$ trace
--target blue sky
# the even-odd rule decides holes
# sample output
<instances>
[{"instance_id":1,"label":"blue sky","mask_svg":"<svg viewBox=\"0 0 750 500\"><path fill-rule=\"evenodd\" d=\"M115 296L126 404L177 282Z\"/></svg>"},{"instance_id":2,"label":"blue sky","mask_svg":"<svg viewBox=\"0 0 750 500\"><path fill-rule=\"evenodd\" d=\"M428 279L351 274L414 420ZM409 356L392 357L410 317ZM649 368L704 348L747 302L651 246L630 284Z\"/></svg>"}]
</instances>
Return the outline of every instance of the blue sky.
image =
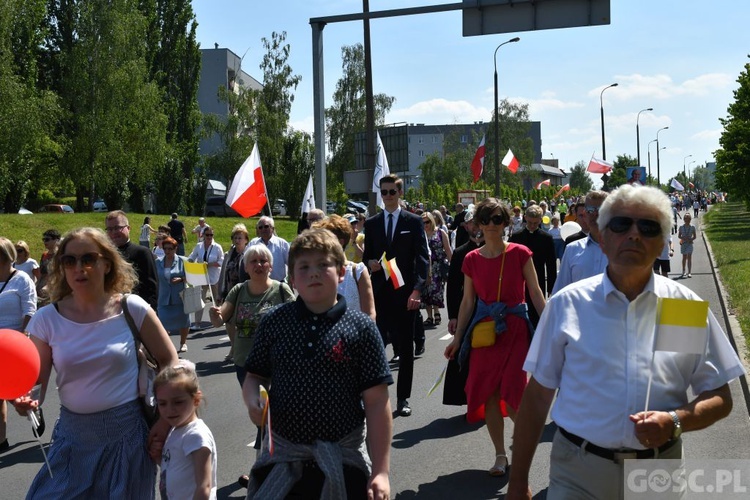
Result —
<instances>
[{"instance_id":1,"label":"blue sky","mask_svg":"<svg viewBox=\"0 0 750 500\"><path fill-rule=\"evenodd\" d=\"M371 21L374 90L397 98L386 122L438 124L489 121L493 104L493 54L497 45L517 35L522 40L498 50L499 97L530 104L530 118L541 122L543 158L557 158L562 169L570 169L578 160L587 162L593 154L601 159L600 89L616 81L619 85L604 92L607 158L611 161L620 153L636 157L636 114L649 106L655 111L640 114L641 164L647 165L647 147L662 126L670 128L659 133L662 184L682 169L685 162L691 169L713 160L722 129L718 119L725 116L750 51L750 2L722 0L711 2L692 0L611 0L611 25L470 37L463 37L460 11ZM243 69L259 79L263 48L260 40L275 31L286 31L291 48L290 66L303 78L297 90L290 121L295 128L312 131L312 81L311 18L361 12L361 0L278 0L274 2L254 2L234 0L194 0L193 5L199 25L198 39L204 49L218 44L244 56ZM362 22L330 24L323 30L326 106L330 106L332 92L341 73L341 46L362 42ZM370 0L370 11L450 3L459 0ZM656 142L650 145L652 174L656 177Z\"/></svg>"}]
</instances>

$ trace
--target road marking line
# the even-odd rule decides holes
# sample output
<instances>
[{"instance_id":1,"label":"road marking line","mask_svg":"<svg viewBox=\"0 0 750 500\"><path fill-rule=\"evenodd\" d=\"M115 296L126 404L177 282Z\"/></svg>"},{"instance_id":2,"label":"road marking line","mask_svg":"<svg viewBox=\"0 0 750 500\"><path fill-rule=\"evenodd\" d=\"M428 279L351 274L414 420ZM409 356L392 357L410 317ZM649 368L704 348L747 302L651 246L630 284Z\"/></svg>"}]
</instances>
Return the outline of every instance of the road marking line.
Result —
<instances>
[{"instance_id":1,"label":"road marking line","mask_svg":"<svg viewBox=\"0 0 750 500\"><path fill-rule=\"evenodd\" d=\"M449 334L447 334L445 335L438 340L448 340L453 338L453 335Z\"/></svg>"}]
</instances>

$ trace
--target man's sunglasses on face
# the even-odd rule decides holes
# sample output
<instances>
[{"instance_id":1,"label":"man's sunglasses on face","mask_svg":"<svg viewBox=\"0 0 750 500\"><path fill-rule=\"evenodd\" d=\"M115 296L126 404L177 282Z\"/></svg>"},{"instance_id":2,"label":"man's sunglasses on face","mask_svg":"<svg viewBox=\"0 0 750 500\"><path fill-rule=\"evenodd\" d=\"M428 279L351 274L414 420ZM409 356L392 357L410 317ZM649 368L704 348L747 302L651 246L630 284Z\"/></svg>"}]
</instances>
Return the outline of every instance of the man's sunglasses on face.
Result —
<instances>
[{"instance_id":1,"label":"man's sunglasses on face","mask_svg":"<svg viewBox=\"0 0 750 500\"><path fill-rule=\"evenodd\" d=\"M381 189L381 195L384 196L389 195L394 196L399 192L395 189Z\"/></svg>"}]
</instances>

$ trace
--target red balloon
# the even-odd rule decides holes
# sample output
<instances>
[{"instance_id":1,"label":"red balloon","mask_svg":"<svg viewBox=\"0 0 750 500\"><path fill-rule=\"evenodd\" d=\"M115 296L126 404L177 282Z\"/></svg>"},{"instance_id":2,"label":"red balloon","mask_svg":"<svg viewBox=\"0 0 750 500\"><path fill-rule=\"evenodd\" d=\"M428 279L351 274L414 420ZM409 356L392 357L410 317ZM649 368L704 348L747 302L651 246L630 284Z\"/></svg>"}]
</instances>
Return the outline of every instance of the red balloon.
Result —
<instances>
[{"instance_id":1,"label":"red balloon","mask_svg":"<svg viewBox=\"0 0 750 500\"><path fill-rule=\"evenodd\" d=\"M40 358L36 347L28 337L20 332L8 329L0 329L0 400L12 400L20 397L28 393L36 383L40 372Z\"/></svg>"}]
</instances>

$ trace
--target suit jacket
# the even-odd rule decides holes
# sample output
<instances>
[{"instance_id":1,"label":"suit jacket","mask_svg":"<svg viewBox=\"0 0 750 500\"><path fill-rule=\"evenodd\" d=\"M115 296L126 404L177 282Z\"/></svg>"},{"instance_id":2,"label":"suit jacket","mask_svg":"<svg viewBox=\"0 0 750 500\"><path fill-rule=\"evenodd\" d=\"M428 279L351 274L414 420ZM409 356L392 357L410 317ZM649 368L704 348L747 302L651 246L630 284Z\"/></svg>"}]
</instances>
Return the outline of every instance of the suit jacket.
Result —
<instances>
[{"instance_id":1,"label":"suit jacket","mask_svg":"<svg viewBox=\"0 0 750 500\"><path fill-rule=\"evenodd\" d=\"M155 312L158 306L158 281L154 256L148 248L131 243L129 240L126 244L118 248L124 259L132 264L138 276L138 283L131 292L146 300Z\"/></svg>"},{"instance_id":2,"label":"suit jacket","mask_svg":"<svg viewBox=\"0 0 750 500\"><path fill-rule=\"evenodd\" d=\"M386 212L381 212L366 220L364 225L365 241L363 256L363 262L367 263L370 260L379 260L385 251L387 260L395 259L406 285L397 291L408 295L414 290L423 291L427 280L429 264L429 252L422 219L418 216L402 209L398 217L391 244L388 245L386 237ZM372 274L373 293L377 296L380 291L389 290L393 291L392 284L385 279L385 274L382 270Z\"/></svg>"},{"instance_id":3,"label":"suit jacket","mask_svg":"<svg viewBox=\"0 0 750 500\"><path fill-rule=\"evenodd\" d=\"M175 277L185 278L184 264L182 260L179 256L175 256L170 269L170 278L165 277L165 265L164 258L160 258L156 260L156 271L159 282L158 293L158 304L162 306L180 304L182 303L182 299L179 294L185 287L185 281L174 283L170 280Z\"/></svg>"},{"instance_id":4,"label":"suit jacket","mask_svg":"<svg viewBox=\"0 0 750 500\"><path fill-rule=\"evenodd\" d=\"M532 233L525 229L519 233L515 234L510 237L510 241L516 243L524 245L532 251L533 255L533 260L541 290L545 294L551 294L554 286L557 275L556 256L553 239L550 234L540 229Z\"/></svg>"}]
</instances>

